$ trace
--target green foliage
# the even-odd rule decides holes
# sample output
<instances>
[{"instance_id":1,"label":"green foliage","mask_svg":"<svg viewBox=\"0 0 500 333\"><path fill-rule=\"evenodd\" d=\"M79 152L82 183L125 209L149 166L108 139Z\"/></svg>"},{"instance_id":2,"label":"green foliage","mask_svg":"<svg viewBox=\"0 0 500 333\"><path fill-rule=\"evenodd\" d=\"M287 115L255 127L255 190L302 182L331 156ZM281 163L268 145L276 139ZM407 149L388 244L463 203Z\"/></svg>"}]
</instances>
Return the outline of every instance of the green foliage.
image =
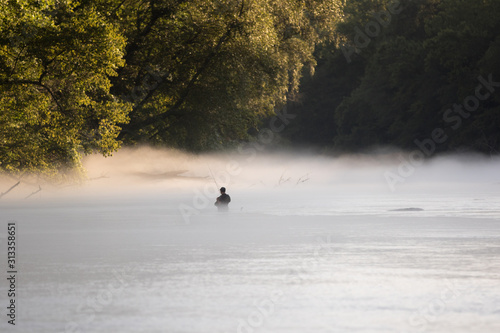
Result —
<instances>
[{"instance_id":1,"label":"green foliage","mask_svg":"<svg viewBox=\"0 0 500 333\"><path fill-rule=\"evenodd\" d=\"M392 15L389 24L381 28L378 35L370 38L370 43L357 48L351 56L352 62L348 63L342 44L355 45L356 27L363 31L369 21L376 21L373 15L389 7L392 1L359 0L349 2L344 9L343 20L336 26L337 42L325 45L322 52L318 53L319 63L316 76L303 81L302 90L305 94L301 105L295 106L300 119L306 119L313 109L313 121L299 122L289 132L290 137L300 142L307 141L321 146L343 150L361 150L380 145L392 145L407 149L415 149L414 140L429 138L433 129L444 128L450 139L437 147L438 151L471 149L491 153L499 152L500 106L500 90L486 100L470 118L464 119L460 129L453 129L443 118L444 113L455 104L461 104L466 96L474 95L480 75L487 77L492 73L494 82L500 81L500 43L500 5L499 1L475 0L442 0L401 1L401 13ZM316 129L325 134L320 137L306 133L317 133ZM320 90L312 87L327 87Z\"/></svg>"},{"instance_id":2,"label":"green foliage","mask_svg":"<svg viewBox=\"0 0 500 333\"><path fill-rule=\"evenodd\" d=\"M339 1L225 0L152 0L146 1L99 0L63 1L1 0L0 27L0 169L9 172L43 171L50 174L65 168L79 168L81 155L96 152L107 155L118 149L122 140L129 144L141 142L198 150L222 147L247 137L249 129L257 126L260 118L271 113L298 90L303 66L314 68L313 50L318 43L333 36L333 24L339 13Z\"/></svg>"},{"instance_id":3,"label":"green foliage","mask_svg":"<svg viewBox=\"0 0 500 333\"><path fill-rule=\"evenodd\" d=\"M359 150L375 145L392 145L412 149L414 140L428 137L434 128L444 128L449 138L438 150L471 149L494 153L500 149L499 124L500 94L493 94L457 131L442 119L446 110L473 93L480 75L500 80L500 2L491 0L420 0L406 1L384 0L148 0L140 1L106 0L0 0L0 170L10 172L45 172L52 175L65 168L80 169L81 155L97 152L107 156L124 144L146 143L195 150L206 150L227 147L249 138L249 131L260 126L261 121L285 105L297 118L286 128L290 141L344 150ZM377 20L376 14L393 12L366 45L359 45L359 32Z\"/></svg>"},{"instance_id":4,"label":"green foliage","mask_svg":"<svg viewBox=\"0 0 500 333\"><path fill-rule=\"evenodd\" d=\"M125 41L116 28L99 13L95 6L61 1L3 1L0 14L0 169L9 172L28 172L41 171L51 174L66 168L80 168L81 153L99 152L107 156L120 146L116 139L120 129L117 124L126 122L129 106L110 94L110 76L116 75L116 70L124 64L122 57Z\"/></svg>"},{"instance_id":5,"label":"green foliage","mask_svg":"<svg viewBox=\"0 0 500 333\"><path fill-rule=\"evenodd\" d=\"M274 112L275 108L285 103L286 99L298 91L303 65L314 68L315 62L313 51L317 43L332 36L333 24L339 9L336 1L227 0L223 1L148 1L137 4L124 3L116 13L117 22L126 33L128 40L126 59L127 64L113 81L115 94L127 97L135 102L130 124L124 127L123 138L129 143L142 141L196 150L220 148L247 137L248 129L257 126L259 119Z\"/></svg>"}]
</instances>

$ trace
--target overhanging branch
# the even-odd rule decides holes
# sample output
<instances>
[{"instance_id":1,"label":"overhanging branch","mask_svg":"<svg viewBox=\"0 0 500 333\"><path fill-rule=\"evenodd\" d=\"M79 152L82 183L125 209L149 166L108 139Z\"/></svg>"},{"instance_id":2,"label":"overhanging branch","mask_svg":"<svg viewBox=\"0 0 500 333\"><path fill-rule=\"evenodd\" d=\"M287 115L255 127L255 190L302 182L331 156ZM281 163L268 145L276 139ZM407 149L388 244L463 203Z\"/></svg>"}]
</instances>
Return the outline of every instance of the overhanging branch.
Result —
<instances>
[{"instance_id":1,"label":"overhanging branch","mask_svg":"<svg viewBox=\"0 0 500 333\"><path fill-rule=\"evenodd\" d=\"M179 110L186 100L191 91L195 85L198 79L208 68L212 60L216 57L223 45L229 38L234 29L238 26L238 22L233 22L219 39L216 45L208 55L190 80L177 101L168 111L161 113L137 123L124 126L124 132L134 132L137 130L153 124L159 121L162 121L173 115L179 115ZM120 138L124 135L120 134ZM134 111L138 109L135 107Z\"/></svg>"},{"instance_id":2,"label":"overhanging branch","mask_svg":"<svg viewBox=\"0 0 500 333\"><path fill-rule=\"evenodd\" d=\"M54 101L61 112L61 113L65 114L65 110L64 109L55 96L51 89L40 81L28 80L0 80L0 84L3 85L19 85L26 84L35 85L41 87L48 92L52 99Z\"/></svg>"}]
</instances>

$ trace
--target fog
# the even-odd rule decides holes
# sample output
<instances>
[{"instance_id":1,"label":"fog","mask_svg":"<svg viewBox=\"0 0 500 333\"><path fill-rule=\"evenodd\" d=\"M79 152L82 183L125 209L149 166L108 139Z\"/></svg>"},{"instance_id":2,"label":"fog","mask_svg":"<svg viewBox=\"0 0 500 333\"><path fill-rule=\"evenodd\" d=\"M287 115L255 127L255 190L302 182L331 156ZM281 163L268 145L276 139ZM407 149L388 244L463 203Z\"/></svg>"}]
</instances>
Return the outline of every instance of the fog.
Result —
<instances>
[{"instance_id":1,"label":"fog","mask_svg":"<svg viewBox=\"0 0 500 333\"><path fill-rule=\"evenodd\" d=\"M79 182L63 182L53 183L31 178L22 179L19 185L0 199L0 203L16 206L45 205L100 205L115 206L132 205L138 207L152 205L169 211L169 223L187 223L186 217L214 213L217 209L212 205L219 194L219 188L225 186L232 199L230 206L232 212L254 212L287 215L319 215L383 213L417 207L413 215L429 216L462 215L477 212L476 217L499 217L497 201L500 186L500 159L476 155L461 155L437 157L421 161L411 159L409 153L381 151L369 154L345 155L334 157L302 152L263 152L251 146L230 153L218 154L191 154L173 150L158 149L147 147L123 149L108 158L96 155L88 156L83 160L88 178ZM1 183L1 193L5 191L18 180L4 178ZM475 203L479 210L473 209Z\"/></svg>"},{"instance_id":2,"label":"fog","mask_svg":"<svg viewBox=\"0 0 500 333\"><path fill-rule=\"evenodd\" d=\"M492 158L481 155L458 155L432 158L425 161L412 161L406 152L378 152L369 154L345 155L334 157L303 152L298 153L284 152L262 152L252 147L224 154L192 154L171 150L144 147L123 149L108 158L97 155L86 156L84 160L87 178L80 182L51 183L44 180L32 178L21 178L21 184L2 199L13 201L24 198L42 187L40 192L24 204L37 200L95 198L110 196L118 199L135 197L139 200L148 196L167 196L174 193L190 194L200 190L206 195L218 196L218 187L224 186L237 194L257 193L274 197L278 191L286 199L300 197L302 192L312 191L316 196L349 194L362 195L366 193L378 195L398 195L406 193L448 193L458 190L464 192L496 192L500 185L500 158ZM2 178L0 192L4 192L17 180Z\"/></svg>"},{"instance_id":3,"label":"fog","mask_svg":"<svg viewBox=\"0 0 500 333\"><path fill-rule=\"evenodd\" d=\"M500 328L500 207L500 159L476 155L449 155L420 160L410 153L383 150L367 154L328 156L306 152L264 152L256 145L231 152L214 154L194 154L148 147L122 149L111 157L89 156L83 159L88 178L79 182L51 182L35 177L22 177L20 184L6 193L18 180L5 177L0 183L0 206L1 216L0 245L5 248L7 221L15 221L17 229L18 288L16 330L4 320L0 324L1 332L341 332L497 332ZM220 186L225 186L232 199L227 213L219 213L214 205ZM5 279L0 286L2 309L7 307L7 285ZM6 255L2 255L1 265L6 268Z\"/></svg>"}]
</instances>

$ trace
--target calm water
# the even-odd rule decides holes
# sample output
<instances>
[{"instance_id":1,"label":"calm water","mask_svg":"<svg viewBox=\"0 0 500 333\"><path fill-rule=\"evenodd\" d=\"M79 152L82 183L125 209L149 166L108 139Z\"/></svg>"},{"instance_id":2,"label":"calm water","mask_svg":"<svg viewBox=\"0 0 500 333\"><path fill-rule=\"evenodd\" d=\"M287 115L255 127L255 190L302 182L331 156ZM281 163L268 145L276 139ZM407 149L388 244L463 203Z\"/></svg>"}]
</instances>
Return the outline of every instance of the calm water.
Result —
<instances>
[{"instance_id":1,"label":"calm water","mask_svg":"<svg viewBox=\"0 0 500 333\"><path fill-rule=\"evenodd\" d=\"M396 156L350 156L339 158L306 155L266 154L187 155L180 152L143 148L121 150L111 159L87 158L85 162L91 180L81 186L43 184L43 191L24 199L39 188L37 181L25 181L0 201L0 266L3 272L0 284L0 332L166 332L171 333L384 332L500 332L500 160L474 156L432 159L408 173L391 190L384 175L399 172L401 159ZM16 259L16 327L7 324L8 289L7 258L7 222L16 221L17 234ZM228 187L232 200L229 214L218 214L213 205L218 189L214 179ZM8 179L0 187L2 193L14 184Z\"/></svg>"},{"instance_id":2,"label":"calm water","mask_svg":"<svg viewBox=\"0 0 500 333\"><path fill-rule=\"evenodd\" d=\"M474 191L473 187L465 191L441 191L376 195L368 191L345 193L324 190L296 191L268 188L266 192L233 189L232 211L228 214L218 214L211 205L201 206L196 213L183 218L179 208L182 203L192 207L192 195L164 193L124 195L118 200L113 196L37 200L0 203L1 247L6 248L6 228L8 220L16 220L18 242L17 313L15 330L8 324L4 313L0 325L1 332L447 332L500 332L500 191L495 187ZM7 307L7 279L2 279L0 294L1 308ZM6 267L6 254L2 251L1 267ZM423 210L408 211L404 208L419 208Z\"/></svg>"}]
</instances>

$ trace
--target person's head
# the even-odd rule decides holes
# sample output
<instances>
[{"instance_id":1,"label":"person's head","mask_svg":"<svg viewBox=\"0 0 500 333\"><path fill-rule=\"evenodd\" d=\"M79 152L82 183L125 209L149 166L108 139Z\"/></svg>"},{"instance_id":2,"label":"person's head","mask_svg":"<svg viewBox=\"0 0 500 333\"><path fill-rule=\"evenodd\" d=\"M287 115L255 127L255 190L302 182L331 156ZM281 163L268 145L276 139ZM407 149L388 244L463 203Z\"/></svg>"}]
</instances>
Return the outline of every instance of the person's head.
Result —
<instances>
[{"instance_id":1,"label":"person's head","mask_svg":"<svg viewBox=\"0 0 500 333\"><path fill-rule=\"evenodd\" d=\"M220 189L220 193L223 194L227 191L226 190L225 187L221 187Z\"/></svg>"}]
</instances>

